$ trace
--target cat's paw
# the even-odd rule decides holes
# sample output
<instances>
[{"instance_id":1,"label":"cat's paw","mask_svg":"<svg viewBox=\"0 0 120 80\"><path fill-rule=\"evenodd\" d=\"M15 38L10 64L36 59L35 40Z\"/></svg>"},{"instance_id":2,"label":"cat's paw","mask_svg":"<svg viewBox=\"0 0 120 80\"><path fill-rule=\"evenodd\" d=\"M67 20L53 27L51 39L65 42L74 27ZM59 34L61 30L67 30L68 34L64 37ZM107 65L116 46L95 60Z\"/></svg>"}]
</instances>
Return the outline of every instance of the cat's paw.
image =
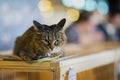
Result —
<instances>
[{"instance_id":1,"label":"cat's paw","mask_svg":"<svg viewBox=\"0 0 120 80\"><path fill-rule=\"evenodd\" d=\"M32 60L29 56L22 52L18 55L23 59L23 60L29 62L27 61L32 61Z\"/></svg>"},{"instance_id":2,"label":"cat's paw","mask_svg":"<svg viewBox=\"0 0 120 80\"><path fill-rule=\"evenodd\" d=\"M52 52L51 57L55 57L61 54L59 53L53 53Z\"/></svg>"}]
</instances>

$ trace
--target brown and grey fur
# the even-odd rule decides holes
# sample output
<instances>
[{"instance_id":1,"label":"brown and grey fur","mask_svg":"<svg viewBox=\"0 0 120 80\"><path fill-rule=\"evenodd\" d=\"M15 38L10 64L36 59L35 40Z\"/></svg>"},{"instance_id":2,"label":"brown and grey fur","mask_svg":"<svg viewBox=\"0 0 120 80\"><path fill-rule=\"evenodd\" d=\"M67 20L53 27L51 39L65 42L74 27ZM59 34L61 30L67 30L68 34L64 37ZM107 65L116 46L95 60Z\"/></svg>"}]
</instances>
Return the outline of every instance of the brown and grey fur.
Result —
<instances>
[{"instance_id":1,"label":"brown and grey fur","mask_svg":"<svg viewBox=\"0 0 120 80\"><path fill-rule=\"evenodd\" d=\"M30 61L39 59L43 57L49 56L53 56L61 54L63 54L63 50L62 47L66 42L66 36L63 30L63 27L66 21L67 20L63 19L57 24L51 25L52 26L44 25L43 25L37 22L38 21L33 21L33 23L34 25L27 30L24 34L16 39L14 50L14 55L16 55L20 57L22 59L26 61Z\"/></svg>"}]
</instances>

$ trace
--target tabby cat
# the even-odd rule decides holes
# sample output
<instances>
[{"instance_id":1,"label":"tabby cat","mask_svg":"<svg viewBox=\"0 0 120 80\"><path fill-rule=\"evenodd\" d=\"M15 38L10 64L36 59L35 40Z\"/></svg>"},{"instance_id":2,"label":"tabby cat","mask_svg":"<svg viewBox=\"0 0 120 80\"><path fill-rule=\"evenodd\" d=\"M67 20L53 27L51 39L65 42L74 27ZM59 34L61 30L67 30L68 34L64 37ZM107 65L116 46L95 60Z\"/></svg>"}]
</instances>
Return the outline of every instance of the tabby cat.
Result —
<instances>
[{"instance_id":1,"label":"tabby cat","mask_svg":"<svg viewBox=\"0 0 120 80\"><path fill-rule=\"evenodd\" d=\"M42 24L41 24L38 22L34 20L33 23L34 25L27 30L23 35L17 38L15 43L14 50L14 55L19 56L22 60L27 61L37 60L41 58L49 56L49 57L54 56L61 54L62 54L61 56L65 55L64 54L62 47L65 44L66 40L66 36L64 32L63 27L66 21L66 19L62 19L58 24L55 24L50 26Z\"/></svg>"}]
</instances>

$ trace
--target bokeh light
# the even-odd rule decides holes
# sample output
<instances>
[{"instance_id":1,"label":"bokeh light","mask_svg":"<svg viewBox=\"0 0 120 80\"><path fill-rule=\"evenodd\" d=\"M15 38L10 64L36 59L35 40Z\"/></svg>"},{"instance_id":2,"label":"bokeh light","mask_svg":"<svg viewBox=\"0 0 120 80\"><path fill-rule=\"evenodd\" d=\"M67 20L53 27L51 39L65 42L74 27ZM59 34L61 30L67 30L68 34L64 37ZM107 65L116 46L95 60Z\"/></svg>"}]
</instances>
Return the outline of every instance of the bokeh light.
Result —
<instances>
[{"instance_id":1,"label":"bokeh light","mask_svg":"<svg viewBox=\"0 0 120 80\"><path fill-rule=\"evenodd\" d=\"M73 6L71 1L73 0L61 0L64 6L65 5L67 7L72 7Z\"/></svg>"},{"instance_id":2,"label":"bokeh light","mask_svg":"<svg viewBox=\"0 0 120 80\"><path fill-rule=\"evenodd\" d=\"M85 0L62 0L63 5L65 5L67 7L72 7L80 10L81 8L82 10L85 5Z\"/></svg>"},{"instance_id":3,"label":"bokeh light","mask_svg":"<svg viewBox=\"0 0 120 80\"><path fill-rule=\"evenodd\" d=\"M79 11L75 9L68 9L66 14L68 19L73 22L74 21L78 20L78 19L80 15L79 16Z\"/></svg>"},{"instance_id":4,"label":"bokeh light","mask_svg":"<svg viewBox=\"0 0 120 80\"><path fill-rule=\"evenodd\" d=\"M45 17L43 18L48 18L52 17L54 13L54 9L52 7L51 9L45 12L41 12L41 16Z\"/></svg>"},{"instance_id":5,"label":"bokeh light","mask_svg":"<svg viewBox=\"0 0 120 80\"><path fill-rule=\"evenodd\" d=\"M92 11L96 9L97 8L97 4L95 0L86 0L85 9L85 10L90 11Z\"/></svg>"},{"instance_id":6,"label":"bokeh light","mask_svg":"<svg viewBox=\"0 0 120 80\"><path fill-rule=\"evenodd\" d=\"M38 4L40 11L44 12L50 10L52 7L52 2L51 4L50 0L41 0Z\"/></svg>"},{"instance_id":7,"label":"bokeh light","mask_svg":"<svg viewBox=\"0 0 120 80\"><path fill-rule=\"evenodd\" d=\"M38 4L38 5L41 15L42 16L46 18L48 18L52 17L52 16L54 13L54 8L51 1L49 0L41 0Z\"/></svg>"},{"instance_id":8,"label":"bokeh light","mask_svg":"<svg viewBox=\"0 0 120 80\"><path fill-rule=\"evenodd\" d=\"M107 14L109 10L108 4L104 1L99 1L98 4L98 11L103 14Z\"/></svg>"},{"instance_id":9,"label":"bokeh light","mask_svg":"<svg viewBox=\"0 0 120 80\"><path fill-rule=\"evenodd\" d=\"M100 13L105 14L107 14L109 10L108 4L107 4L106 0L61 0L64 6L74 8L80 10L95 11L93 10L98 9Z\"/></svg>"},{"instance_id":10,"label":"bokeh light","mask_svg":"<svg viewBox=\"0 0 120 80\"><path fill-rule=\"evenodd\" d=\"M85 6L85 0L72 0L73 7L80 10L81 9Z\"/></svg>"}]
</instances>

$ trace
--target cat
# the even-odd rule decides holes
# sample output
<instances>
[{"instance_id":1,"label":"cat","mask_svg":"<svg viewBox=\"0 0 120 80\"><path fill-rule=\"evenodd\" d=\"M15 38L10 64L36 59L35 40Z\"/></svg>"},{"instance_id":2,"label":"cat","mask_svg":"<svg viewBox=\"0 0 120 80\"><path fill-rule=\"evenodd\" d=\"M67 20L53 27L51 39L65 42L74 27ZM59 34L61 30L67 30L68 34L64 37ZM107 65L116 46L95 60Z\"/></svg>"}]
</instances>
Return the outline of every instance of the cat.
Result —
<instances>
[{"instance_id":1,"label":"cat","mask_svg":"<svg viewBox=\"0 0 120 80\"><path fill-rule=\"evenodd\" d=\"M44 57L49 57L47 56L51 57L56 56L60 54L62 54L61 56L65 55L64 54L63 46L66 42L67 39L65 34L63 28L66 22L66 19L65 18L63 19L57 24L56 24L49 26L44 24L40 24L40 23L34 20L33 21L33 26L28 29L24 34L16 39L14 49L13 54L21 58L22 60L27 61L37 60Z\"/></svg>"}]
</instances>

